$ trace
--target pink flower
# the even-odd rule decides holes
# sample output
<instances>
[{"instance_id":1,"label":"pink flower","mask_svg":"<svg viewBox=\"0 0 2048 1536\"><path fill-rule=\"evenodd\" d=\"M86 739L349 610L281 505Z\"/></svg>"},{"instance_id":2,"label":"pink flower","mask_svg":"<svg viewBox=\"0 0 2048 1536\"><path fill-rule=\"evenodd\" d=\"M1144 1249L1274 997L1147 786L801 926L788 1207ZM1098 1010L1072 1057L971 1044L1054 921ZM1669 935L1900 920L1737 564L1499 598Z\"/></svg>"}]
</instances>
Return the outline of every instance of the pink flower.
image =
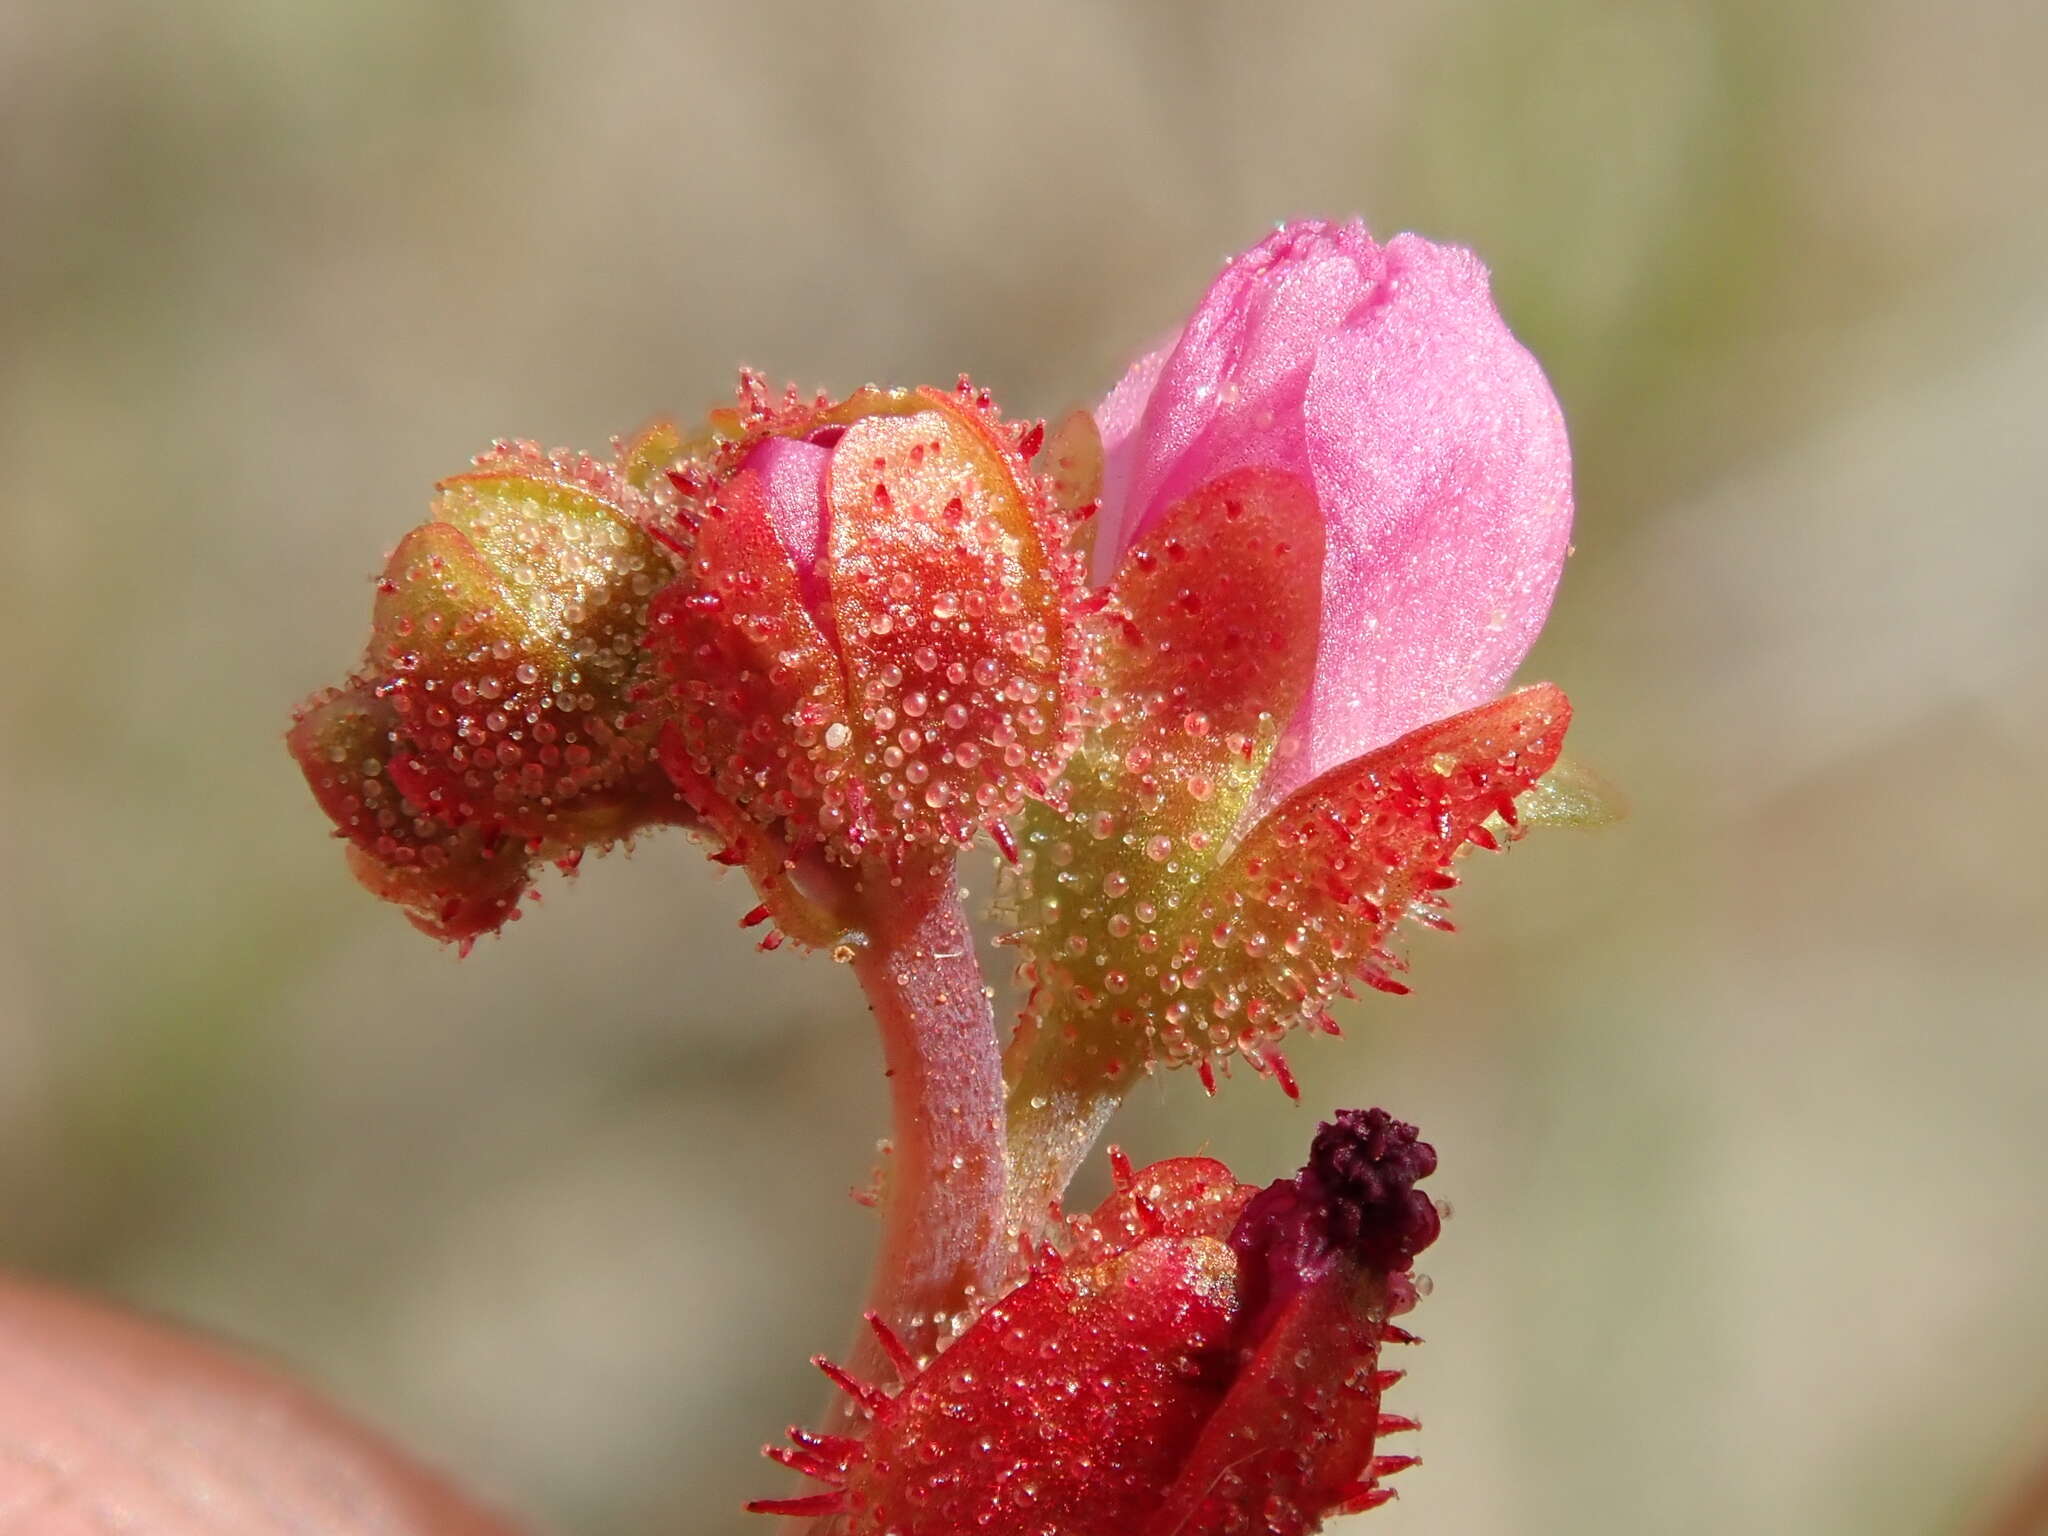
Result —
<instances>
[{"instance_id":1,"label":"pink flower","mask_svg":"<svg viewBox=\"0 0 2048 1536\"><path fill-rule=\"evenodd\" d=\"M1229 263L1172 344L1140 360L1097 410L1105 461L1096 577L1106 580L1125 551L1181 499L1230 471L1253 466L1297 476L1311 488L1323 522L1322 612L1314 681L1262 797L1268 803L1333 766L1498 695L1543 625L1567 553L1572 513L1569 452L1561 411L1539 366L1499 318L1484 267L1467 251L1403 234L1381 247L1357 220L1293 222Z\"/></svg>"},{"instance_id":2,"label":"pink flower","mask_svg":"<svg viewBox=\"0 0 2048 1536\"><path fill-rule=\"evenodd\" d=\"M1572 513L1568 449L1560 410L1538 366L1499 319L1482 266L1467 252L1404 235L1381 248L1358 222L1291 224L1229 264L1172 343L1140 360L1099 408L1094 423L1064 424L1050 445L1057 465L1100 496L1094 564L1107 604L1090 628L1090 720L1053 805L1020 817L1022 866L1007 884L1031 1003L1010 1063L1016 1123L1039 1101L1097 1120L1143 1068L1239 1057L1294 1091L1279 1039L1292 1028L1337 1028L1329 1006L1355 983L1401 992L1399 932L1410 921L1440 928L1454 861L1467 845L1493 849L1515 833L1516 803L1555 763L1570 717L1566 696L1546 684L1499 696L1543 624L1567 551ZM1058 1125L1022 1133L1058 1151L1045 1182L1061 1182L1079 1139Z\"/></svg>"}]
</instances>

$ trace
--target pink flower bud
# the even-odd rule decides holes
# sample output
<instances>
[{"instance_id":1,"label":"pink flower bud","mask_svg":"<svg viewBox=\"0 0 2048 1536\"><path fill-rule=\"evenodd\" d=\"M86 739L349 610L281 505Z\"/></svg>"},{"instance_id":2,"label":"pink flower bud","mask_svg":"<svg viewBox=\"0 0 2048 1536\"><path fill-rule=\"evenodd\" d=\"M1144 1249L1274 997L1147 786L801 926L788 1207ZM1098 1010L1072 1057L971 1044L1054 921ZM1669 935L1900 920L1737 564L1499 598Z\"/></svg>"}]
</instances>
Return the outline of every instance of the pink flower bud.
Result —
<instances>
[{"instance_id":1,"label":"pink flower bud","mask_svg":"<svg viewBox=\"0 0 2048 1536\"><path fill-rule=\"evenodd\" d=\"M1106 580L1128 548L1185 496L1235 470L1258 468L1297 476L1311 488L1323 523L1322 610L1314 680L1264 794L1268 802L1334 766L1498 694L1541 630L1566 555L1573 509L1569 454L1562 414L1538 364L1505 327L1492 301L1486 270L1470 252L1403 233L1382 248L1356 220L1340 225L1308 220L1288 225L1226 266L1173 344L1139 361L1098 409L1105 464L1096 576Z\"/></svg>"},{"instance_id":2,"label":"pink flower bud","mask_svg":"<svg viewBox=\"0 0 2048 1536\"><path fill-rule=\"evenodd\" d=\"M1089 627L1092 717L1053 807L1022 818L1024 865L1007 883L1032 996L1029 1059L1013 1051L1013 1076L1031 1095L1083 1099L1156 1061L1200 1067L1235 1053L1293 1091L1279 1037L1300 1025L1336 1029L1327 1008L1355 982L1402 992L1397 930L1408 919L1439 928L1453 861L1465 846L1496 847L1515 834L1515 801L1554 765L1570 717L1567 699L1550 686L1497 697L1542 626L1566 553L1571 515L1569 456L1560 410L1538 366L1499 320L1482 267L1465 251L1402 235L1383 248L1356 222L1291 224L1228 265L1173 343L1138 362L1098 410L1101 477L1095 564L1108 604ZM1097 445L1073 431L1065 458L1085 480Z\"/></svg>"},{"instance_id":3,"label":"pink flower bud","mask_svg":"<svg viewBox=\"0 0 2048 1536\"><path fill-rule=\"evenodd\" d=\"M859 926L861 905L901 874L935 871L986 827L1003 822L1057 777L1075 741L1080 576L1066 543L1071 521L1029 463L1043 429L1004 422L985 393L972 389L862 390L843 402L772 397L748 378L739 410L714 415L712 442L677 468L673 535L683 574L655 600L649 637L662 681L647 700L666 719L660 756L685 798L750 874L779 929L816 944Z\"/></svg>"}]
</instances>

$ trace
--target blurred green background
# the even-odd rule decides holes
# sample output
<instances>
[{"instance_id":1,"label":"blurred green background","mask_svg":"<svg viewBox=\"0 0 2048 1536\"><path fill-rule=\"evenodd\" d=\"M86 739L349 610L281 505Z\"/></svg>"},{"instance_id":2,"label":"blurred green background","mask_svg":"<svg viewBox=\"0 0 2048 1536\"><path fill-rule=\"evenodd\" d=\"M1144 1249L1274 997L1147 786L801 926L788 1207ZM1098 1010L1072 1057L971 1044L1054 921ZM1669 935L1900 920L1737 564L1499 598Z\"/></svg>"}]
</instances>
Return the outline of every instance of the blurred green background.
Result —
<instances>
[{"instance_id":1,"label":"blurred green background","mask_svg":"<svg viewBox=\"0 0 2048 1536\"><path fill-rule=\"evenodd\" d=\"M164 1309L273 1351L540 1527L595 1536L742 1530L738 1501L785 1486L754 1448L820 1397L803 1357L847 1338L872 1230L854 1203L884 1111L863 1007L826 960L757 955L731 925L752 898L676 840L603 862L460 965L356 890L278 739L291 703L355 659L381 554L423 511L429 484L501 433L582 445L724 396L737 363L831 387L976 375L1017 415L1090 400L1189 305L1222 258L1289 214L1351 214L1475 246L1567 407L1580 477L1578 552L1531 667L1576 696L1578 750L1632 793L1631 822L1473 861L1455 938L1417 939L1418 994L1353 1007L1345 1040L1295 1052L1306 1109L1241 1079L1212 1107L1179 1075L1146 1091L1115 1134L1142 1159L1208 1146L1261 1181L1294 1164L1319 1109L1384 1101L1428 1129L1454 1206L1408 1387L1428 1463L1365 1528L1383 1533L1974 1533L2048 1446L2048 891L2039 800L2048 745L2047 7L2026 0L1662 3L772 5L0 0L0 647L0 1260Z\"/></svg>"}]
</instances>

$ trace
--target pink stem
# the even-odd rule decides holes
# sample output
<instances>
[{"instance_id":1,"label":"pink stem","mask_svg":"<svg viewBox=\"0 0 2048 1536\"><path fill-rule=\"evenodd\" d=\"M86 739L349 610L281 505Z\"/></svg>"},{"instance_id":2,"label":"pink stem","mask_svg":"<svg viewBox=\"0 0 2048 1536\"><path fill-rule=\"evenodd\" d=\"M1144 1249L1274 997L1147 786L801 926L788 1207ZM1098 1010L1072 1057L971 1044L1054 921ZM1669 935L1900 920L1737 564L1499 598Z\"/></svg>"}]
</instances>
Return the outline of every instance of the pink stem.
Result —
<instances>
[{"instance_id":1,"label":"pink stem","mask_svg":"<svg viewBox=\"0 0 2048 1536\"><path fill-rule=\"evenodd\" d=\"M884 1220L868 1302L920 1360L933 1354L958 1313L994 1293L1005 1267L1004 1085L993 1014L950 860L931 880L900 888L863 925L868 941L852 964L878 1022L892 1098L892 1152L885 1178ZM870 1327L861 1327L845 1366L852 1375L893 1390L895 1371ZM786 1521L787 1536L827 1536L840 1528L841 1516ZM849 1401L836 1401L828 1428L858 1434Z\"/></svg>"},{"instance_id":2,"label":"pink stem","mask_svg":"<svg viewBox=\"0 0 2048 1536\"><path fill-rule=\"evenodd\" d=\"M884 1229L868 1301L919 1358L932 1354L960 1311L986 1300L1002 1279L1007 1260L1004 1219L1004 1083L992 1009L949 863L939 877L902 893L868 928L869 943L852 964L878 1021L892 1094L893 1150L886 1180ZM855 1374L887 1383L890 1370L871 1334L864 1329L849 1366Z\"/></svg>"},{"instance_id":3,"label":"pink stem","mask_svg":"<svg viewBox=\"0 0 2048 1536\"><path fill-rule=\"evenodd\" d=\"M1005 1161L1005 1091L993 1013L951 861L928 877L892 884L886 901L864 902L860 927L867 940L851 963L878 1023L892 1102L891 1153L884 1176L883 1227L867 1303L920 1361L933 1355L960 1315L996 1294L1005 1277L1010 1250L1004 1219ZM860 1327L845 1364L848 1374L894 1392L897 1372L872 1328ZM785 1520L784 1536L833 1536L842 1529L843 1515ZM837 1397L825 1429L857 1436L861 1431L851 1401Z\"/></svg>"}]
</instances>

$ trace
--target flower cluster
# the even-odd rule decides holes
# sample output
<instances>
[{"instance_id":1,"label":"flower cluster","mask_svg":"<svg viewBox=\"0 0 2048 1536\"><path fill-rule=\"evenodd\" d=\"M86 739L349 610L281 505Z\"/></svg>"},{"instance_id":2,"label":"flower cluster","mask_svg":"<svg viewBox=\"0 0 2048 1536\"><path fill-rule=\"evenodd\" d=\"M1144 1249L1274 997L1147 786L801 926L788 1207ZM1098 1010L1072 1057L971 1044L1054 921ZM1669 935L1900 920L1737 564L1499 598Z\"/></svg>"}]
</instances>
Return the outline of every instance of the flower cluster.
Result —
<instances>
[{"instance_id":1,"label":"flower cluster","mask_svg":"<svg viewBox=\"0 0 2048 1536\"><path fill-rule=\"evenodd\" d=\"M851 962L880 1023L898 1119L870 1326L847 1367L825 1367L848 1395L837 1422L769 1453L825 1490L754 1505L854 1536L1289 1534L1392 1496L1378 1439L1413 1425L1379 1409L1415 1256L1438 1235L1438 1209L1417 1189L1436 1153L1383 1111L1343 1112L1322 1126L1300 1174L1258 1191L1205 1158L1116 1167L1117 1193L1088 1218L1061 1215L1064 1189L1131 1083L1154 1067L1245 1065L1300 1095L1283 1044L1292 1031L1338 1032L1332 1005L1358 986L1400 993L1404 925L1442 928L1457 858L1584 805L1557 765L1571 706L1547 683L1501 695L1546 615L1570 539L1570 463L1556 399L1494 309L1483 268L1463 250L1306 221L1233 260L1174 339L1137 363L1100 405L1055 423L1009 420L972 384L803 398L743 375L738 401L687 431L665 421L615 445L608 460L501 443L452 480L386 563L362 667L300 709L288 742L361 880L431 934L467 944L517 916L537 870L662 825L685 827L755 887L744 923ZM986 835L1001 853L1002 909L1024 996L1005 1050L958 903L956 857Z\"/></svg>"}]
</instances>

